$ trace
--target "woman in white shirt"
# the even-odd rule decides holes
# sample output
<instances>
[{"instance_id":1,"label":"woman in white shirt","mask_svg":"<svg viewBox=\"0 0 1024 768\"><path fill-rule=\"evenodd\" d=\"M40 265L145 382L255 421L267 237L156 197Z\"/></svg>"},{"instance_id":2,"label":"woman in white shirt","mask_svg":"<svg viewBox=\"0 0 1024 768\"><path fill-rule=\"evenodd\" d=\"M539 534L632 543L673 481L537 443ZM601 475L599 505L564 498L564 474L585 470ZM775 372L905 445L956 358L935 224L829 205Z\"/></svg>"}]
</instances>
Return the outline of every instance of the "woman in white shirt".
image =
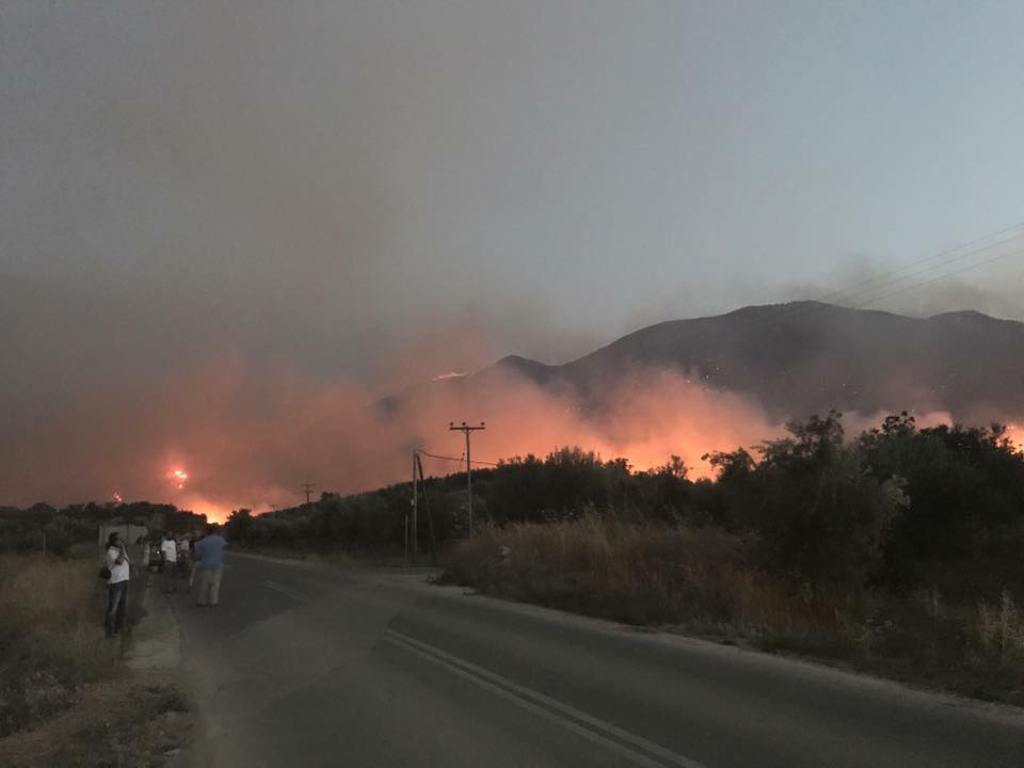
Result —
<instances>
[{"instance_id":1,"label":"woman in white shirt","mask_svg":"<svg viewBox=\"0 0 1024 768\"><path fill-rule=\"evenodd\" d=\"M130 563L126 549L119 532L113 532L108 537L106 556L106 566L110 573L108 580L108 603L105 620L105 626L108 637L118 634L124 626L128 587L130 576Z\"/></svg>"}]
</instances>

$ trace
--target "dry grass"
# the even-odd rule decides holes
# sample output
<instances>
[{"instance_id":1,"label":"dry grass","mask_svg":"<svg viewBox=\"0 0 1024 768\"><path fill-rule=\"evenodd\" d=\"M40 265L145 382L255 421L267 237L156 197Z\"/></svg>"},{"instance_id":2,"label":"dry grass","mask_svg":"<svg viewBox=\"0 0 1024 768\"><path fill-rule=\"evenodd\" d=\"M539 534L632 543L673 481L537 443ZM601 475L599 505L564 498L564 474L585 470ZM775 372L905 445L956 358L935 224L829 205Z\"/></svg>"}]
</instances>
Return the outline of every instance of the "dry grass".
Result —
<instances>
[{"instance_id":1,"label":"dry grass","mask_svg":"<svg viewBox=\"0 0 1024 768\"><path fill-rule=\"evenodd\" d=\"M0 701L0 736L7 735L74 705L81 685L109 676L116 667L119 646L106 641L100 621L104 595L91 560L64 560L52 557L7 555L0 558L0 614L5 618L0 627Z\"/></svg>"},{"instance_id":2,"label":"dry grass","mask_svg":"<svg viewBox=\"0 0 1024 768\"><path fill-rule=\"evenodd\" d=\"M501 528L485 525L472 541L463 542L451 552L446 578L504 596L587 612L630 623L680 623L747 634L766 626L799 629L834 626L838 618L833 603L811 592L793 593L746 564L744 542L721 531L632 524L610 516L591 515L580 520L542 524L517 524ZM510 548L509 557L497 556L500 547Z\"/></svg>"},{"instance_id":3,"label":"dry grass","mask_svg":"<svg viewBox=\"0 0 1024 768\"><path fill-rule=\"evenodd\" d=\"M122 642L105 638L102 622L106 593L104 582L97 578L98 565L91 547L81 557L66 559L36 555L0 555L0 675L0 765L13 767L44 766L156 766L165 763L165 752L186 741L192 718L184 712L188 705L170 674L156 671L130 672L121 662ZM136 601L141 595L143 583L133 584Z\"/></svg>"},{"instance_id":4,"label":"dry grass","mask_svg":"<svg viewBox=\"0 0 1024 768\"><path fill-rule=\"evenodd\" d=\"M79 705L33 728L0 740L0 764L8 768L50 768L54 766L84 768L147 768L164 765L179 749L180 745L191 743L194 722L188 711L188 702L178 691L176 682L170 673L151 670L120 675L82 687Z\"/></svg>"},{"instance_id":5,"label":"dry grass","mask_svg":"<svg viewBox=\"0 0 1024 768\"><path fill-rule=\"evenodd\" d=\"M978 648L988 661L1003 666L1024 666L1024 620L1009 591L1003 590L998 607L991 607L982 600L978 606L976 629L978 640Z\"/></svg>"},{"instance_id":6,"label":"dry grass","mask_svg":"<svg viewBox=\"0 0 1024 768\"><path fill-rule=\"evenodd\" d=\"M916 683L953 690L986 699L1024 703L1024 618L1006 591L997 604L947 606L934 588L905 599L882 595L846 595L819 590L808 584L796 587L751 566L744 542L719 530L637 525L610 515L592 515L576 521L496 527L483 525L475 539L458 544L450 554L444 580L469 585L491 594L635 624L653 624L727 641L748 641L766 650L801 654Z\"/></svg>"}]
</instances>

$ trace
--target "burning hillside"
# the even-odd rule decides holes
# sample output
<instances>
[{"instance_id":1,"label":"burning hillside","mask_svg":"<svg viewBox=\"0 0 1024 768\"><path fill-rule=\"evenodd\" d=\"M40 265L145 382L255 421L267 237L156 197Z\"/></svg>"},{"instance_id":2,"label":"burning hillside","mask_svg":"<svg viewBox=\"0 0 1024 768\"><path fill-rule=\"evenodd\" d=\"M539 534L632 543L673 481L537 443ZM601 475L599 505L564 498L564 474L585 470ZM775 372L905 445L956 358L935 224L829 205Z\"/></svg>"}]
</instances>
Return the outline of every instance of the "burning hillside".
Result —
<instances>
[{"instance_id":1,"label":"burning hillside","mask_svg":"<svg viewBox=\"0 0 1024 768\"><path fill-rule=\"evenodd\" d=\"M0 448L0 487L11 490L9 503L106 498L113 487L126 499L156 498L199 507L215 518L240 505L260 510L293 504L308 481L321 490L355 491L406 479L414 446L457 460L462 454L461 438L447 430L449 421L486 421L489 428L474 441L474 458L486 462L578 444L607 458L624 457L637 469L662 465L674 454L682 457L694 477L708 474L703 453L753 445L781 433L785 420L836 407L847 412L848 431L854 432L892 411L913 411L922 425L959 420L983 424L994 420L1019 422L1024 326L973 314L917 320L887 314L798 305L780 316L780 308L752 308L720 317L664 324L641 331L569 364L553 367L515 357L472 375L439 375L382 404L375 389L335 378L313 377L281 366L268 371L236 355L218 354L215 360L165 379L156 391L135 394L112 387L80 394L25 436ZM426 458L427 473L459 471L456 461Z\"/></svg>"}]
</instances>

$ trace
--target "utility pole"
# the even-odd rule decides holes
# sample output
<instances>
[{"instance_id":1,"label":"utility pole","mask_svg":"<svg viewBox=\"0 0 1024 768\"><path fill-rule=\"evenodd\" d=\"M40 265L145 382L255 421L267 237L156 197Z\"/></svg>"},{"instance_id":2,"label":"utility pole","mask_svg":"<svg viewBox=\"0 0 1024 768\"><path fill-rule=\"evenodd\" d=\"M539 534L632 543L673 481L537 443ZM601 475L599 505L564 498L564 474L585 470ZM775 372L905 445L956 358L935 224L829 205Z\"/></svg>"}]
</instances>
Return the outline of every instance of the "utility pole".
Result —
<instances>
[{"instance_id":1,"label":"utility pole","mask_svg":"<svg viewBox=\"0 0 1024 768\"><path fill-rule=\"evenodd\" d=\"M472 538L473 534L473 517L472 496L471 473L471 433L475 431L481 431L486 428L484 422L480 422L479 426L470 426L464 420L460 425L450 422L450 431L462 431L465 436L466 447L465 449L467 473L468 524L468 529L469 537Z\"/></svg>"},{"instance_id":2,"label":"utility pole","mask_svg":"<svg viewBox=\"0 0 1024 768\"><path fill-rule=\"evenodd\" d=\"M313 488L313 484L309 483L304 483L303 487L306 499L306 504L309 505L311 501L311 495Z\"/></svg>"},{"instance_id":3,"label":"utility pole","mask_svg":"<svg viewBox=\"0 0 1024 768\"><path fill-rule=\"evenodd\" d=\"M431 551L431 560L433 565L437 565L437 549L432 515L429 503L422 463L420 455L418 451L414 451L415 470L418 475L419 481L422 485L423 504L428 518L428 527ZM414 483L416 475L414 472Z\"/></svg>"},{"instance_id":4,"label":"utility pole","mask_svg":"<svg viewBox=\"0 0 1024 768\"><path fill-rule=\"evenodd\" d=\"M417 552L418 530L418 490L417 477L418 451L414 448L412 452L412 513L411 556L411 562L415 564Z\"/></svg>"}]
</instances>

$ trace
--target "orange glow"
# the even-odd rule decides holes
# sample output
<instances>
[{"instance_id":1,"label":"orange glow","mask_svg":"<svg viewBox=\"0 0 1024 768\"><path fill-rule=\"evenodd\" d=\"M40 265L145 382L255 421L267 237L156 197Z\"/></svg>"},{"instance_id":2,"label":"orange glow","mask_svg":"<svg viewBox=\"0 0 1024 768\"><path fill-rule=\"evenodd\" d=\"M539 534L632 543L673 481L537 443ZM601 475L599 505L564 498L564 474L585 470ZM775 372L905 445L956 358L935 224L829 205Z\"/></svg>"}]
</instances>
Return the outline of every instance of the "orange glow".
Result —
<instances>
[{"instance_id":1,"label":"orange glow","mask_svg":"<svg viewBox=\"0 0 1024 768\"><path fill-rule=\"evenodd\" d=\"M784 415L769 413L744 394L710 388L698 373L638 367L591 388L591 399L584 408L572 390L539 385L514 370L497 368L478 378L430 382L407 391L383 409L379 402L380 392L343 379L314 379L285 369L253 371L227 360L185 381L173 381L156 411L168 420L145 431L165 435L159 454L128 476L134 482L131 497L169 495L176 506L207 515L211 521L224 521L233 509L246 508L258 513L303 503L302 482L315 482L320 489L346 494L408 480L410 448L417 447L442 456L460 457L465 447L462 435L448 431L449 421L486 422L487 428L472 437L473 458L486 463L531 454L542 458L557 448L575 446L598 453L604 459L624 458L638 471L664 465L673 454L683 457L692 479L711 476L713 470L701 457L706 453L752 447L785 434ZM844 413L845 432L850 439L915 400L912 392L892 409L870 414ZM464 471L462 463L423 457L424 471L430 476ZM914 414L919 428L952 423L951 413L922 409ZM237 406L238 397L258 380L262 407L254 411ZM118 486L135 458L126 455L105 485ZM1024 443L1024 421L1008 424L1007 435L1016 447ZM979 417L967 423L986 423Z\"/></svg>"},{"instance_id":2,"label":"orange glow","mask_svg":"<svg viewBox=\"0 0 1024 768\"><path fill-rule=\"evenodd\" d=\"M175 503L179 508L206 516L208 522L215 523L222 523L226 521L231 511L232 507L196 494L190 494Z\"/></svg>"},{"instance_id":3,"label":"orange glow","mask_svg":"<svg viewBox=\"0 0 1024 768\"><path fill-rule=\"evenodd\" d=\"M599 453L603 459L626 458L634 468L642 470L664 465L673 454L683 457L692 478L709 477L712 468L700 458L704 453L753 445L781 434L784 428L766 416L755 404L738 394L712 390L677 372L644 368L602 394L602 408L584 415L572 397L561 397L515 375L492 376L486 387L470 392L431 389L421 392L402 412L394 425L397 439L411 431L422 436L421 445L448 455L461 453L461 444L439 428L454 417L487 421L487 430L473 437L474 456L491 461L530 453L541 457L561 446L576 446ZM426 471L457 471L457 467L434 463ZM392 477L402 477L399 469Z\"/></svg>"},{"instance_id":4,"label":"orange glow","mask_svg":"<svg viewBox=\"0 0 1024 768\"><path fill-rule=\"evenodd\" d=\"M1024 424L1010 422L1005 425L1006 427L1005 437L1009 439L1015 450L1019 452L1024 452Z\"/></svg>"},{"instance_id":5,"label":"orange glow","mask_svg":"<svg viewBox=\"0 0 1024 768\"><path fill-rule=\"evenodd\" d=\"M188 474L184 469L178 468L172 468L167 472L167 476L175 485L179 489L183 489L189 478Z\"/></svg>"}]
</instances>

